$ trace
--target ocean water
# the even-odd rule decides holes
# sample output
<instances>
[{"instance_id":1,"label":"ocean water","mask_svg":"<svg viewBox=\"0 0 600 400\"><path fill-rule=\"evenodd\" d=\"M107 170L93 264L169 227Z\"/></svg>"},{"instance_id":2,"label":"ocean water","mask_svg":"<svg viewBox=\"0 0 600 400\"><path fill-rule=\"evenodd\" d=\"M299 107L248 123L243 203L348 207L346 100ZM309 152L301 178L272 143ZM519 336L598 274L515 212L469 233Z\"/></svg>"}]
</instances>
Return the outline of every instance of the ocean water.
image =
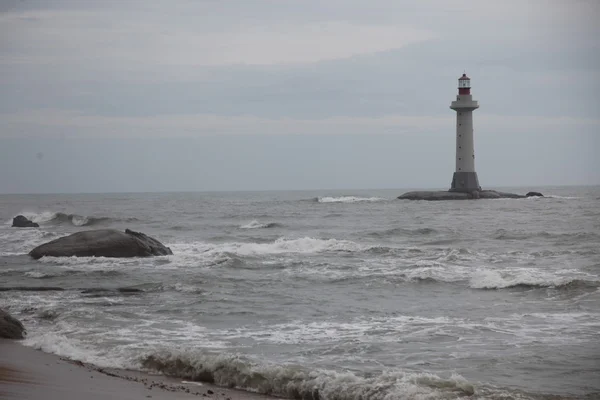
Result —
<instances>
[{"instance_id":1,"label":"ocean water","mask_svg":"<svg viewBox=\"0 0 600 400\"><path fill-rule=\"evenodd\" d=\"M402 190L44 195L0 195L0 304L24 322L29 330L25 345L102 366L147 370L295 399L451 399L464 397L488 399L600 398L600 187L536 188L549 196L544 198L433 202L395 200ZM26 255L35 246L72 232L97 228L133 229L149 234L171 247L174 256L134 259L44 257L36 262ZM10 228L11 218L22 213L40 224L40 228ZM521 193L532 189L511 189Z\"/></svg>"}]
</instances>

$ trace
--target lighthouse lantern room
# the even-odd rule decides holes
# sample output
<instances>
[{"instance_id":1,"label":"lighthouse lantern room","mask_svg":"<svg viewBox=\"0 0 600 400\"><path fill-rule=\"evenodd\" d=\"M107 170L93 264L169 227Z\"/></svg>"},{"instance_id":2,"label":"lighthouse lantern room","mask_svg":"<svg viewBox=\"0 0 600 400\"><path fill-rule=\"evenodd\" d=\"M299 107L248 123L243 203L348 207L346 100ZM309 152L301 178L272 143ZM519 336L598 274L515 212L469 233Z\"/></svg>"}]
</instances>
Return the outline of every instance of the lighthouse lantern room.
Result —
<instances>
[{"instance_id":1,"label":"lighthouse lantern room","mask_svg":"<svg viewBox=\"0 0 600 400\"><path fill-rule=\"evenodd\" d=\"M459 94L470 94L470 87L471 89L470 82L470 78L467 77L466 74L464 74L459 78L458 83Z\"/></svg>"}]
</instances>

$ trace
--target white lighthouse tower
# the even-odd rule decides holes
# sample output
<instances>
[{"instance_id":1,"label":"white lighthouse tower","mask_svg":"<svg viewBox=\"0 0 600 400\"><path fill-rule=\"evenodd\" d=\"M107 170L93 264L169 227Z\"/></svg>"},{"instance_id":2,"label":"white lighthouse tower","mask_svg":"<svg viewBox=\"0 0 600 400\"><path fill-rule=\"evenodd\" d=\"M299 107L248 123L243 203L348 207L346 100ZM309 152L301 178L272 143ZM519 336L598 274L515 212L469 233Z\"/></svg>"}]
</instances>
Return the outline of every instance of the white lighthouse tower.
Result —
<instances>
[{"instance_id":1,"label":"white lighthouse tower","mask_svg":"<svg viewBox=\"0 0 600 400\"><path fill-rule=\"evenodd\" d=\"M424 200L428 201L451 200L486 199L511 198L522 198L534 196L544 196L538 192L530 192L524 195L488 190L481 190L475 168L474 138L473 127L473 111L479 108L478 102L473 99L470 91L471 87L469 78L464 73L458 80L458 95L449 107L457 112L456 129L456 165L450 191L414 191L405 193L397 198L404 200Z\"/></svg>"},{"instance_id":2,"label":"white lighthouse tower","mask_svg":"<svg viewBox=\"0 0 600 400\"><path fill-rule=\"evenodd\" d=\"M473 132L473 111L479 107L478 102L472 99L470 80L464 73L458 80L458 94L456 100L452 102L450 108L457 112L456 133L456 165L450 190L452 192L467 192L480 191L481 189L475 169L474 137Z\"/></svg>"}]
</instances>

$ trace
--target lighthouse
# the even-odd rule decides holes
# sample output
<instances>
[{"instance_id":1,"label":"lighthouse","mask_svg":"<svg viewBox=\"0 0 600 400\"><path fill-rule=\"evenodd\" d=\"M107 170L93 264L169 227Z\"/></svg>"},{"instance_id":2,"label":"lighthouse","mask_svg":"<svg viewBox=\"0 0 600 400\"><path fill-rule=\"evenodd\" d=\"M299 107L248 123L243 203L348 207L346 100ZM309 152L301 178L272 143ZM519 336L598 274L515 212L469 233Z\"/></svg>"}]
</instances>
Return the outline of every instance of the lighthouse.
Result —
<instances>
[{"instance_id":1,"label":"lighthouse","mask_svg":"<svg viewBox=\"0 0 600 400\"><path fill-rule=\"evenodd\" d=\"M414 191L405 193L397 198L404 200L424 200L428 201L451 200L488 199L509 198L522 198L534 196L544 196L538 192L530 192L525 195L501 192L494 190L481 190L475 168L474 138L473 129L473 111L479 108L478 102L472 99L470 78L463 74L458 80L458 95L449 107L457 113L456 126L456 165L450 189L449 191Z\"/></svg>"},{"instance_id":2,"label":"lighthouse","mask_svg":"<svg viewBox=\"0 0 600 400\"><path fill-rule=\"evenodd\" d=\"M450 192L464 192L469 193L481 190L475 168L474 136L473 131L473 111L479 107L478 102L472 99L471 91L470 78L463 74L458 80L458 94L455 101L452 101L450 108L457 112L456 127L456 164L451 186Z\"/></svg>"}]
</instances>

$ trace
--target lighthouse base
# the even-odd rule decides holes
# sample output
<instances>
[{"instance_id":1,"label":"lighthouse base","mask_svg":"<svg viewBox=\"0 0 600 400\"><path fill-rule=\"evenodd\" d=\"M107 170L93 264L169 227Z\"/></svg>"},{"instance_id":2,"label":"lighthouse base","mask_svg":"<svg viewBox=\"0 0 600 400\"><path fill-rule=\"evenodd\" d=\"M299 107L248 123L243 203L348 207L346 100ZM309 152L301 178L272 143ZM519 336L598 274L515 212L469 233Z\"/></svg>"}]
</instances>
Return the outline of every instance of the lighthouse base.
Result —
<instances>
[{"instance_id":1,"label":"lighthouse base","mask_svg":"<svg viewBox=\"0 0 600 400\"><path fill-rule=\"evenodd\" d=\"M481 188L479 184L478 177L476 172L455 172L453 176L450 192L462 192L469 193L475 191L481 191Z\"/></svg>"}]
</instances>

